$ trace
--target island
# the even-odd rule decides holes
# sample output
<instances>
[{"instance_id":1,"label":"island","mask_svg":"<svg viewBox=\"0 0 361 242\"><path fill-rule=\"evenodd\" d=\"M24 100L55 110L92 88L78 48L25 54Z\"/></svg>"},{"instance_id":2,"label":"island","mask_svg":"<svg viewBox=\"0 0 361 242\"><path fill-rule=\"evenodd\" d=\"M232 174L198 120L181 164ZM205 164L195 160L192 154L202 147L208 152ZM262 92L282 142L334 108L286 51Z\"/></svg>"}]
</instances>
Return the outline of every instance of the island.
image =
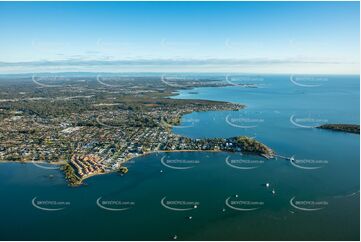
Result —
<instances>
[{"instance_id":1,"label":"island","mask_svg":"<svg viewBox=\"0 0 361 242\"><path fill-rule=\"evenodd\" d=\"M316 128L325 129L336 131L345 132L349 133L360 134L360 125L352 124L326 124L319 126Z\"/></svg>"}]
</instances>

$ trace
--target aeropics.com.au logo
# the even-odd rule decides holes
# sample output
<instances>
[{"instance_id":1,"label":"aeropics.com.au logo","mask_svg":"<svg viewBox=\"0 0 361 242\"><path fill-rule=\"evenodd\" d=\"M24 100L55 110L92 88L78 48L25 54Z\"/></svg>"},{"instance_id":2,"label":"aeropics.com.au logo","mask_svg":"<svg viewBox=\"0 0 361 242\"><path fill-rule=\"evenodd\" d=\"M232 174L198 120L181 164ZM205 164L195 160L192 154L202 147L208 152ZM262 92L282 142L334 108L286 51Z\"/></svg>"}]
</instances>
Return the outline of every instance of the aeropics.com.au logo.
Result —
<instances>
[{"instance_id":1,"label":"aeropics.com.au logo","mask_svg":"<svg viewBox=\"0 0 361 242\"><path fill-rule=\"evenodd\" d=\"M233 116L230 114L225 117L225 119L226 123L231 126L234 127L238 128L247 129L256 128L259 124L264 122L264 120L265 119L244 117L240 115L238 116Z\"/></svg>"},{"instance_id":2,"label":"aeropics.com.au logo","mask_svg":"<svg viewBox=\"0 0 361 242\"><path fill-rule=\"evenodd\" d=\"M194 126L200 122L200 119L190 118L182 118L181 123L180 125L172 125L165 121L165 120L162 116L161 120L161 124L163 127L170 128L180 129L191 128L196 127Z\"/></svg>"},{"instance_id":3,"label":"aeropics.com.au logo","mask_svg":"<svg viewBox=\"0 0 361 242\"><path fill-rule=\"evenodd\" d=\"M183 88L189 85L190 82L197 81L198 79L190 77L190 76L177 75L163 74L160 78L161 82L168 86L178 88Z\"/></svg>"},{"instance_id":4,"label":"aeropics.com.au logo","mask_svg":"<svg viewBox=\"0 0 361 242\"><path fill-rule=\"evenodd\" d=\"M254 211L260 209L263 205L264 207L264 202L260 201L254 201L244 200L240 200L238 195L233 195L235 196L229 196L225 201L225 205L229 208L233 210L239 211L243 211L245 212L250 211Z\"/></svg>"},{"instance_id":5,"label":"aeropics.com.au logo","mask_svg":"<svg viewBox=\"0 0 361 242\"><path fill-rule=\"evenodd\" d=\"M125 133L121 130L119 129L122 127L121 123L118 123L114 121L119 118L119 114L115 114L109 113L111 114L107 114L107 116L101 114L95 117L95 121L101 126L105 128L116 129L122 133L123 134Z\"/></svg>"},{"instance_id":6,"label":"aeropics.com.au logo","mask_svg":"<svg viewBox=\"0 0 361 242\"><path fill-rule=\"evenodd\" d=\"M290 78L291 83L292 83L297 86L301 87L310 88L315 87L319 87L323 85L328 81L328 78L324 77L316 76L299 76L291 75Z\"/></svg>"},{"instance_id":7,"label":"aeropics.com.au logo","mask_svg":"<svg viewBox=\"0 0 361 242\"><path fill-rule=\"evenodd\" d=\"M161 164L169 168L179 170L185 170L194 168L196 165L200 164L200 161L198 160L179 159L172 159L168 158L165 156L164 155L161 159Z\"/></svg>"},{"instance_id":8,"label":"aeropics.com.au logo","mask_svg":"<svg viewBox=\"0 0 361 242\"><path fill-rule=\"evenodd\" d=\"M327 201L323 201L305 200L297 200L295 196L291 198L289 202L292 207L298 210L302 211L311 212L321 210L325 208L328 204L328 202Z\"/></svg>"},{"instance_id":9,"label":"aeropics.com.au logo","mask_svg":"<svg viewBox=\"0 0 361 242\"><path fill-rule=\"evenodd\" d=\"M49 162L43 161L38 161L32 160L31 163L35 166L42 169L49 170L54 170L59 169L59 166L58 165L50 164Z\"/></svg>"},{"instance_id":10,"label":"aeropics.com.au logo","mask_svg":"<svg viewBox=\"0 0 361 242\"><path fill-rule=\"evenodd\" d=\"M295 167L300 169L309 170L314 170L322 168L329 163L328 160L323 160L305 159L296 159L293 155L290 159L290 164Z\"/></svg>"},{"instance_id":11,"label":"aeropics.com.au logo","mask_svg":"<svg viewBox=\"0 0 361 242\"><path fill-rule=\"evenodd\" d=\"M304 128L316 128L319 126L328 122L328 119L316 118L311 117L297 118L296 115L291 115L289 121L290 119L291 124L292 124L297 127Z\"/></svg>"},{"instance_id":12,"label":"aeropics.com.au logo","mask_svg":"<svg viewBox=\"0 0 361 242\"><path fill-rule=\"evenodd\" d=\"M263 77L253 76L236 75L232 75L228 74L225 77L225 81L228 85L240 87L253 88L259 87L264 85L264 81L265 81Z\"/></svg>"},{"instance_id":13,"label":"aeropics.com.au logo","mask_svg":"<svg viewBox=\"0 0 361 242\"><path fill-rule=\"evenodd\" d=\"M263 162L265 161L257 159L255 160L254 160L243 158L245 157L234 159L236 158L231 158L231 156L227 156L225 160L226 164L231 167L236 169L243 170L250 170L258 168L265 163Z\"/></svg>"},{"instance_id":14,"label":"aeropics.com.au logo","mask_svg":"<svg viewBox=\"0 0 361 242\"><path fill-rule=\"evenodd\" d=\"M199 119L191 118L184 118L181 120L182 124L180 125L173 126L173 128L181 129L188 128L193 128L195 125L196 124L200 122L200 120Z\"/></svg>"},{"instance_id":15,"label":"aeropics.com.au logo","mask_svg":"<svg viewBox=\"0 0 361 242\"><path fill-rule=\"evenodd\" d=\"M34 207L40 210L47 211L58 211L63 210L70 206L72 204L68 201L64 201L50 200L40 200L36 198L38 197L34 197L31 202L33 206Z\"/></svg>"},{"instance_id":16,"label":"aeropics.com.au logo","mask_svg":"<svg viewBox=\"0 0 361 242\"><path fill-rule=\"evenodd\" d=\"M104 75L98 74L96 77L96 81L103 86L107 87L108 88L119 88L127 86L125 84L130 81L133 82L135 79L136 78L131 76L119 74L120 75L111 75L113 76L108 75Z\"/></svg>"},{"instance_id":17,"label":"aeropics.com.au logo","mask_svg":"<svg viewBox=\"0 0 361 242\"><path fill-rule=\"evenodd\" d=\"M134 207L135 206L135 202L133 201L115 200L105 200L101 198L103 197L99 197L96 201L96 205L100 208L104 210L111 211L116 211L114 212L121 211L125 211L130 209Z\"/></svg>"},{"instance_id":18,"label":"aeropics.com.au logo","mask_svg":"<svg viewBox=\"0 0 361 242\"><path fill-rule=\"evenodd\" d=\"M69 87L73 87L78 84L81 83L85 82L85 80L79 79L69 78L65 76L61 76L61 75L54 73L53 75L52 73L48 74L35 74L35 72L32 76L32 82L38 86L45 88L50 88Z\"/></svg>"},{"instance_id":19,"label":"aeropics.com.au logo","mask_svg":"<svg viewBox=\"0 0 361 242\"><path fill-rule=\"evenodd\" d=\"M60 83L60 80L65 79L57 75L39 75L33 74L32 77L32 82L39 86L49 88L62 87L66 86L64 82Z\"/></svg>"},{"instance_id":20,"label":"aeropics.com.au logo","mask_svg":"<svg viewBox=\"0 0 361 242\"><path fill-rule=\"evenodd\" d=\"M193 210L198 208L200 204L200 202L196 201L175 200L167 200L167 198L166 196L161 199L161 202L160 202L163 207L169 210L176 211L188 211Z\"/></svg>"}]
</instances>

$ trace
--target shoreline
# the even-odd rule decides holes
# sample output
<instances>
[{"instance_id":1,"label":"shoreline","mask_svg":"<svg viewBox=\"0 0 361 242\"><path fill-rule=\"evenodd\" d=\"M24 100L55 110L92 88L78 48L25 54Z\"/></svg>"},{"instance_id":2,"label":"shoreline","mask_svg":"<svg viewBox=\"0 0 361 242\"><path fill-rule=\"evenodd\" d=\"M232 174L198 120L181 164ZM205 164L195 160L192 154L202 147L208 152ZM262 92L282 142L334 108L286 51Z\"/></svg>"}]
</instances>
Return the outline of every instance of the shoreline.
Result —
<instances>
[{"instance_id":1,"label":"shoreline","mask_svg":"<svg viewBox=\"0 0 361 242\"><path fill-rule=\"evenodd\" d=\"M358 124L349 124L341 123L337 123L335 124L324 124L317 127L318 129L331 130L329 131L348 133L353 134L360 135L360 125Z\"/></svg>"},{"instance_id":2,"label":"shoreline","mask_svg":"<svg viewBox=\"0 0 361 242\"><path fill-rule=\"evenodd\" d=\"M212 150L206 151L208 150L167 150L165 151L155 151L147 152L138 156L130 158L121 163L120 162L121 167L126 163L134 159L135 159L158 153L169 153L188 152L223 152L225 151ZM102 175L111 174L116 172L120 172L118 170L114 170L114 171L105 172L101 173L95 173L88 176L80 180L80 185L87 179L88 179L95 176Z\"/></svg>"},{"instance_id":3,"label":"shoreline","mask_svg":"<svg viewBox=\"0 0 361 242\"><path fill-rule=\"evenodd\" d=\"M237 110L238 111L247 108L247 104L239 102L233 102L227 101L202 98L176 98L176 97L181 95L181 91L187 90L191 91L196 89L199 88L223 88L221 87L188 87L190 88L178 89L177 90L177 91L166 97L168 98L176 100L194 100L205 101L223 103L233 104L240 105L244 106ZM230 85L228 86L222 86L225 87L231 87L234 85ZM216 110L219 111L227 111L225 110ZM198 92L197 94L199 94ZM196 110L195 112L197 112ZM207 112L206 110L205 112Z\"/></svg>"},{"instance_id":4,"label":"shoreline","mask_svg":"<svg viewBox=\"0 0 361 242\"><path fill-rule=\"evenodd\" d=\"M180 115L175 123L171 124L166 123L164 124L170 131L175 126L181 125L181 121L184 116L193 113L207 112L218 111L239 111L243 109L247 108L247 105L240 103L236 102L222 101L203 99L180 99L175 97L181 94L179 93L182 89L177 89L177 91L169 93L163 97L175 100L194 100L204 102L220 103L227 104L238 105L237 109L228 109L206 110L194 111L185 112ZM150 151L134 157L129 158L120 163L120 167L121 167L128 162L134 159L147 156L156 153L167 153L190 152L216 152L235 153L235 152L220 150L157 150L155 151ZM50 163L45 161L33 161L29 160L13 161L1 161L0 159L0 163L22 163L26 164L33 163L36 167L36 164L41 164L58 165L57 169L62 170L62 166L70 163L64 160ZM80 178L76 175L79 180L75 183L70 183L65 174L65 180L68 181L68 185L72 187L76 187L84 184L85 180L95 176L109 174L119 172L119 170L109 170L111 171L97 172ZM253 154L268 159L272 158L274 157L262 154ZM184 88L190 91L198 87ZM43 167L38 166L39 168Z\"/></svg>"},{"instance_id":5,"label":"shoreline","mask_svg":"<svg viewBox=\"0 0 361 242\"><path fill-rule=\"evenodd\" d=\"M50 163L46 161L41 161L25 160L0 160L0 164L3 163L17 163L32 164L30 163L35 164L41 164L56 165L58 166L63 165L67 163L65 160L54 162L50 162Z\"/></svg>"},{"instance_id":6,"label":"shoreline","mask_svg":"<svg viewBox=\"0 0 361 242\"><path fill-rule=\"evenodd\" d=\"M247 108L247 105L240 103L236 102L222 101L203 99L189 99L175 98L180 95L182 88L166 94L162 97L166 99L181 100L192 100L204 102L219 103L236 105L239 106L235 109L226 109L209 110L191 111L182 113L177 119L176 123L170 124L166 123L167 128L171 130L175 126L181 125L181 121L184 116L193 113L205 112L218 111L238 111ZM154 151L150 151L124 160L123 162L119 163L121 167L128 162L134 159L147 156L156 153L167 153L190 152L215 152L236 153L231 151L217 150L158 150ZM27 164L32 163L36 166L36 164L43 164L54 165L58 166L57 169L62 170L62 166L70 163L64 160L48 163L50 162L42 161L25 160L15 161L6 161L0 160L0 163L22 163ZM65 175L65 180L67 180L69 185L75 187L83 184L85 180L95 176L108 174L112 173L119 172L119 170L109 170L111 171L97 172L80 178L76 175L78 179L78 182L73 184L69 182L67 177ZM267 159L273 158L266 155L260 154L254 154ZM187 87L183 89L191 91L200 87ZM45 167L37 166L40 168L46 169Z\"/></svg>"},{"instance_id":7,"label":"shoreline","mask_svg":"<svg viewBox=\"0 0 361 242\"><path fill-rule=\"evenodd\" d=\"M236 152L227 151L219 150L156 150L158 151L154 151L146 152L142 154L135 157L130 158L120 163L121 167L125 164L132 160L154 154L165 153L179 153L186 152L213 153L238 153ZM36 167L36 164L47 164L57 166L58 169L61 170L61 165L69 164L68 162L64 161L62 161L51 163L44 161L10 161L0 160L0 164L3 163L13 163L34 164ZM68 184L71 186L76 187L82 185L84 181L88 179L96 176L110 174L118 172L118 170L110 170L112 171L104 172L100 172L91 174L79 180L79 184ZM263 158L267 159L271 159L274 157L267 157L263 155L258 154L254 154L254 155L263 157Z\"/></svg>"}]
</instances>

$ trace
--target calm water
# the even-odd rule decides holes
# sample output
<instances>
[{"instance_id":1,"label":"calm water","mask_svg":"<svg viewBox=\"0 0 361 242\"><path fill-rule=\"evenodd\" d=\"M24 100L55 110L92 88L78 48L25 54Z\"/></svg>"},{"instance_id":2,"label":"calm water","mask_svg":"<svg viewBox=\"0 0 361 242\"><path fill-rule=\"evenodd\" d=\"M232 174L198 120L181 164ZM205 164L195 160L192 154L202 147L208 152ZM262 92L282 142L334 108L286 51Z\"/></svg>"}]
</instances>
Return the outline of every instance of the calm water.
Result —
<instances>
[{"instance_id":1,"label":"calm water","mask_svg":"<svg viewBox=\"0 0 361 242\"><path fill-rule=\"evenodd\" d=\"M335 76L322 79L322 85L311 87L296 86L285 76L267 76L250 81L256 81L260 88L243 88L236 85L223 88L202 88L181 91L177 98L220 100L246 104L247 108L241 111L193 113L183 117L181 126L174 128L174 132L193 138L216 137L227 137L239 135L252 136L268 145L281 155L295 157L298 167L283 159L268 160L246 155L208 152L200 153L189 153L155 154L133 160L127 165L130 172L126 175L112 174L90 178L85 187L68 188L59 170L42 169L31 164L0 163L0 190L3 195L0 201L2 231L0 239L12 240L166 240L175 238L181 240L337 240L359 240L359 182L360 176L359 135L349 134L309 128L324 123L359 123L359 78L350 76ZM63 202L64 204L50 204L49 201ZM118 210L113 212L99 206ZM32 206L33 198L35 204L44 209ZM47 211L55 208L62 209L57 211ZM235 77L234 84L239 83Z\"/></svg>"}]
</instances>

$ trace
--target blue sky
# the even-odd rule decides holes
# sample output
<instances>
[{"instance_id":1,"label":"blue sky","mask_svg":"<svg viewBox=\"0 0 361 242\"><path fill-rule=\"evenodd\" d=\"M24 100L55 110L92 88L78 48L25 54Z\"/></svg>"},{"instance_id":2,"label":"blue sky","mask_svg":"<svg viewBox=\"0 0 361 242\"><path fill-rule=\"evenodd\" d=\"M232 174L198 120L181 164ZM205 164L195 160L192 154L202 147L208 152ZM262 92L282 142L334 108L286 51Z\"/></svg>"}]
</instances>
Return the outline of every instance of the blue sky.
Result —
<instances>
[{"instance_id":1,"label":"blue sky","mask_svg":"<svg viewBox=\"0 0 361 242\"><path fill-rule=\"evenodd\" d=\"M233 72L280 73L359 73L359 30L359 2L0 2L0 73L50 71L149 71L162 72L166 71Z\"/></svg>"}]
</instances>

